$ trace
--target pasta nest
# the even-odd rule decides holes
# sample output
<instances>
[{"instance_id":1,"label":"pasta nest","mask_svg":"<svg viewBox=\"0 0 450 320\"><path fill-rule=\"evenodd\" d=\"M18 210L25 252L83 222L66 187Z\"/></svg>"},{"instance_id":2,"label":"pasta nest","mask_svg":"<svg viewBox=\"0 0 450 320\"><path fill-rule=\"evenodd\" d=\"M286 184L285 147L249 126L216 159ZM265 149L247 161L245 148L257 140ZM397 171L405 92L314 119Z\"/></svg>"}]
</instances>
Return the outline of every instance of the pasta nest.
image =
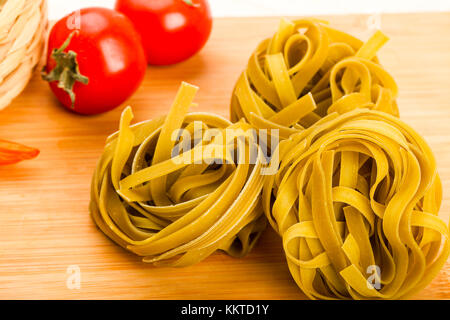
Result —
<instances>
[{"instance_id":1,"label":"pasta nest","mask_svg":"<svg viewBox=\"0 0 450 320\"><path fill-rule=\"evenodd\" d=\"M379 30L365 43L350 35L332 28L323 21L312 19L293 21L282 19L277 33L272 37L261 42L250 58L246 69L237 82L232 96L231 107L232 122L244 118L257 128L279 129L281 137L286 138L297 130L309 127L327 114L335 112L342 113L358 108L366 108L385 112L398 116L399 112L396 101L398 89L394 79L379 63L376 53L389 39Z\"/></svg>"},{"instance_id":2,"label":"pasta nest","mask_svg":"<svg viewBox=\"0 0 450 320\"><path fill-rule=\"evenodd\" d=\"M442 195L442 189L433 154L423 138L407 125L391 115L382 112L365 109L356 109L342 115L334 114L329 115L310 127L293 135L279 144L279 157L272 160L278 162L280 168L277 174L267 179L263 190L263 209L272 226L281 236L290 271L297 284L308 297L314 299L393 299L409 297L423 288L436 276L447 259L450 251L448 226L438 216Z\"/></svg>"},{"instance_id":3,"label":"pasta nest","mask_svg":"<svg viewBox=\"0 0 450 320\"><path fill-rule=\"evenodd\" d=\"M109 137L106 146L95 171L92 182L90 211L95 223L105 234L119 245L144 258L143 261L157 265L180 267L195 264L218 250L223 250L232 256L243 257L253 247L266 225L259 196L262 190L264 178L260 173L263 163L262 153L251 135L246 134L249 125L242 122L232 124L226 119L207 113L187 113L197 91L196 87L183 83L168 116L130 126L133 115L129 106L122 114L119 132ZM249 147L254 147L257 151L254 163L247 161ZM235 132L235 136L230 137L224 134L227 130Z\"/></svg>"}]
</instances>

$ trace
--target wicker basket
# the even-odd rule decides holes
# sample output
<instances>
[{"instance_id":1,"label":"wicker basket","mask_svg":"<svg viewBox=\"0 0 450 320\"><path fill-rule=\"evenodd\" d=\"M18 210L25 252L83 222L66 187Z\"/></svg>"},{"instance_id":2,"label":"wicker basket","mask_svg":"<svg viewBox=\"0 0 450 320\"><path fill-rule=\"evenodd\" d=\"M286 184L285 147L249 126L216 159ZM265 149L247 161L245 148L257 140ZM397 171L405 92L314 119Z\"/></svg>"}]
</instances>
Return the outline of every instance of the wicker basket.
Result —
<instances>
[{"instance_id":1,"label":"wicker basket","mask_svg":"<svg viewBox=\"0 0 450 320\"><path fill-rule=\"evenodd\" d=\"M0 0L0 110L7 106L17 96L23 91L29 81L45 47L45 37L48 25L47 12L47 0Z\"/></svg>"}]
</instances>

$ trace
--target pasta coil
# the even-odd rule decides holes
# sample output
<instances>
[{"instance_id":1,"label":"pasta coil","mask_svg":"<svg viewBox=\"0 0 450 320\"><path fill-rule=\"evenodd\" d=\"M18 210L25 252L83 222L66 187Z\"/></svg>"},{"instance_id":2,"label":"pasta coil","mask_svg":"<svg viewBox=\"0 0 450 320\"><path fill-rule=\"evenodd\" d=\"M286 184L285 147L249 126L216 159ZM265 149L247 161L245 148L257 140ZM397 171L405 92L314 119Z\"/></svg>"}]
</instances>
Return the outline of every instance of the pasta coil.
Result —
<instances>
[{"instance_id":1,"label":"pasta coil","mask_svg":"<svg viewBox=\"0 0 450 320\"><path fill-rule=\"evenodd\" d=\"M377 52L389 39L379 30L365 43L350 35L332 28L326 22L313 19L306 19L295 21L282 19L278 31L273 37L262 42L251 56L246 69L239 78L235 87L231 103L231 114L233 122L243 118L258 128L279 129L281 137L286 138L296 130L307 128L329 113L337 112L341 114L356 108L366 108L385 112L398 116L399 112L396 101L398 89L393 77L381 66L376 56Z\"/></svg>"},{"instance_id":2,"label":"pasta coil","mask_svg":"<svg viewBox=\"0 0 450 320\"><path fill-rule=\"evenodd\" d=\"M241 257L247 254L255 244L266 224L259 197L265 180L259 171L263 167L262 154L252 136L245 133L251 127L242 121L232 125L227 119L207 113L187 113L197 91L196 87L183 83L168 116L129 126L133 116L129 106L122 114L119 132L108 138L106 146L95 171L92 182L90 212L97 226L110 238L121 246L142 257L144 262L167 266L181 267L199 262L217 250L223 250L232 256ZM245 159L251 146L258 150L254 165ZM224 133L231 129L238 134L229 139ZM200 133L199 140L192 139ZM174 132L180 134L177 141ZM178 154L171 154L178 148Z\"/></svg>"},{"instance_id":3,"label":"pasta coil","mask_svg":"<svg viewBox=\"0 0 450 320\"><path fill-rule=\"evenodd\" d=\"M307 296L313 299L394 299L409 297L429 284L446 262L450 251L448 226L438 216L442 195L442 189L433 154L423 138L407 125L393 116L383 112L364 109L356 109L342 115L335 113L329 115L311 127L293 135L279 144L279 172L266 180L263 192L263 207L270 224L281 236L290 271L297 284Z\"/></svg>"}]
</instances>

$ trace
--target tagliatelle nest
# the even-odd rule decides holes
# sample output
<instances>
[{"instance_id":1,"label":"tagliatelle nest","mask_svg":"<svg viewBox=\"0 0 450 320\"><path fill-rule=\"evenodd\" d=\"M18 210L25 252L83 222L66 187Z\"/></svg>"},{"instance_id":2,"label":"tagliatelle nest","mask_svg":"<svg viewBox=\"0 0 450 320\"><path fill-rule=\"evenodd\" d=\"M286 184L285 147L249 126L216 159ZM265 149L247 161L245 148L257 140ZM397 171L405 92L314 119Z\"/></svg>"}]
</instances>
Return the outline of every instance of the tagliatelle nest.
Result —
<instances>
[{"instance_id":1,"label":"tagliatelle nest","mask_svg":"<svg viewBox=\"0 0 450 320\"><path fill-rule=\"evenodd\" d=\"M335 112L342 113L358 108L367 108L385 112L398 116L398 110L396 102L398 91L396 83L389 73L379 63L376 54L388 39L384 34L378 31L365 43L341 31L332 28L323 21L308 19L293 21L282 19L278 31L273 37L262 42L251 56L247 68L240 77L234 90L231 105L231 113L233 122L243 118L258 128L279 129L281 138L286 138L297 130L309 127L327 114Z\"/></svg>"},{"instance_id":2,"label":"tagliatelle nest","mask_svg":"<svg viewBox=\"0 0 450 320\"><path fill-rule=\"evenodd\" d=\"M260 201L264 178L261 172L263 161L261 150L251 136L244 134L250 126L242 122L233 124L221 117L204 113L187 113L198 88L184 83L181 88L167 117L147 121L130 127L132 116L131 108L127 108L122 115L119 132L109 138L93 178L90 210L95 223L107 236L123 247L142 257L144 261L155 264L181 267L199 262L217 250L223 250L235 257L245 256L254 245L266 225ZM253 165L246 157L251 154L247 151L252 145L257 151ZM237 135L229 139L226 134L228 129ZM174 139L174 133L181 135L177 144ZM173 150L179 150L179 156Z\"/></svg>"},{"instance_id":3,"label":"tagliatelle nest","mask_svg":"<svg viewBox=\"0 0 450 320\"><path fill-rule=\"evenodd\" d=\"M382 112L359 109L341 115L331 114L308 129L293 135L279 144L279 172L265 183L263 194L263 207L272 226L282 237L290 271L297 284L308 297L319 299L395 299L409 297L428 285L440 270L447 259L450 251L448 226L438 216L442 195L442 189L433 154L424 140L415 131L395 117Z\"/></svg>"},{"instance_id":4,"label":"tagliatelle nest","mask_svg":"<svg viewBox=\"0 0 450 320\"><path fill-rule=\"evenodd\" d=\"M0 110L4 108L18 95L23 91L32 75L34 68L39 62L44 49L45 40L48 23L47 18L47 0L4 0L0 2Z\"/></svg>"}]
</instances>

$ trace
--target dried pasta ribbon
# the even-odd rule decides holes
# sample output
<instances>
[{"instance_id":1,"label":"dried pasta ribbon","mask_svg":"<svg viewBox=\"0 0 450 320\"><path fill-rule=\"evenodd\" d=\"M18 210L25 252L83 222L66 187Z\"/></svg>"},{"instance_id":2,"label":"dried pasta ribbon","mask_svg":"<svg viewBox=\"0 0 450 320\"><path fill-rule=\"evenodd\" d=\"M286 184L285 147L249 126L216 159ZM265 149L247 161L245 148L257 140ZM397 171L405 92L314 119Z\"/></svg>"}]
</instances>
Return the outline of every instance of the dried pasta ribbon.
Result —
<instances>
[{"instance_id":1,"label":"dried pasta ribbon","mask_svg":"<svg viewBox=\"0 0 450 320\"><path fill-rule=\"evenodd\" d=\"M249 252L266 226L259 195L263 187L264 177L259 173L263 165L261 151L251 135L246 134L250 126L242 121L234 124L221 117L205 113L187 113L199 88L183 83L167 116L129 126L133 116L130 108L125 109L120 120L120 130L108 138L106 146L98 164L92 181L90 210L94 221L105 234L119 245L142 257L144 262L160 265L179 267L195 264L218 250L223 250L232 256L241 257ZM251 146L258 150L255 162L246 161ZM226 134L226 130L234 130L235 135L230 139ZM180 151L173 155L174 150Z\"/></svg>"},{"instance_id":2,"label":"dried pasta ribbon","mask_svg":"<svg viewBox=\"0 0 450 320\"><path fill-rule=\"evenodd\" d=\"M398 90L396 83L389 73L380 64L375 54L389 39L379 30L365 43L343 32L331 28L323 21L308 19L293 21L282 19L278 31L273 37L262 42L251 56L247 68L238 80L232 97L231 108L232 121L236 121L243 118L258 128L279 129L282 138L297 130L309 127L328 114L335 112L341 114L357 108L366 108L385 112L398 116L399 112L396 101Z\"/></svg>"},{"instance_id":3,"label":"dried pasta ribbon","mask_svg":"<svg viewBox=\"0 0 450 320\"><path fill-rule=\"evenodd\" d=\"M393 116L383 112L364 109L356 109L341 115L331 114L309 128L299 132L279 144L279 172L266 181L263 190L263 207L267 217L273 227L282 237L290 271L297 284L307 296L313 299L394 299L410 297L428 285L441 269L450 254L449 228L438 216L442 195L442 189L433 154L423 138L407 125Z\"/></svg>"}]
</instances>

